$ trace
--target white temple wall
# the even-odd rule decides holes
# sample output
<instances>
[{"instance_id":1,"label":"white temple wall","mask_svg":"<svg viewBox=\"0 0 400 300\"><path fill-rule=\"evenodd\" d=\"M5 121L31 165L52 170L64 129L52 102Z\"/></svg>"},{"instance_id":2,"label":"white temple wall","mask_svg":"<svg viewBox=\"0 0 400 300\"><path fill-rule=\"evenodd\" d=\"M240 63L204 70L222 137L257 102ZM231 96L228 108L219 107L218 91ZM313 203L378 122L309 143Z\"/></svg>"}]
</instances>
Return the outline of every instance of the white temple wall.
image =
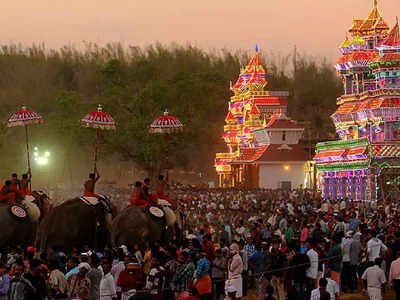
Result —
<instances>
[{"instance_id":1,"label":"white temple wall","mask_svg":"<svg viewBox=\"0 0 400 300\"><path fill-rule=\"evenodd\" d=\"M261 164L259 166L259 188L268 188L273 189L282 187L282 182L290 182L290 184L292 189L299 188L302 184L304 187L304 183L306 174L306 162L279 162L281 163Z\"/></svg>"}]
</instances>

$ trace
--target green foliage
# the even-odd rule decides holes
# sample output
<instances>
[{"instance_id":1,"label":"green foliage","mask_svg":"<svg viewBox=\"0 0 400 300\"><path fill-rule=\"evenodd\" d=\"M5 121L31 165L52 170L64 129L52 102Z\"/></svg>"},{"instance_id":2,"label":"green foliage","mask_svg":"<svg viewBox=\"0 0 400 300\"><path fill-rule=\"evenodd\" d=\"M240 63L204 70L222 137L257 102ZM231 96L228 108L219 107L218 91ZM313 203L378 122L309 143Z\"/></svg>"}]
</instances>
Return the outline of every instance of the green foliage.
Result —
<instances>
[{"instance_id":1,"label":"green foliage","mask_svg":"<svg viewBox=\"0 0 400 300\"><path fill-rule=\"evenodd\" d=\"M5 121L10 114L25 104L45 116L45 124L32 127L31 135L35 145L50 145L57 152L60 163L57 167L61 177L65 168L86 168L91 162L95 130L81 128L78 121L88 112L96 109L99 103L103 104L105 110L113 116L117 123L116 132L101 132L101 156L133 163L151 173L158 173L164 163L164 137L148 133L148 128L152 121L164 112L165 107L185 124L183 134L171 135L169 143L170 167L193 169L212 174L215 152L227 150L221 138L230 95L229 81L235 81L241 66L247 63L249 57L247 53L234 53L224 50L217 52L206 52L196 47L173 45L168 47L158 44L152 45L144 49L136 47L125 49L120 44L112 44L102 47L88 43L82 51L67 46L57 50L46 50L43 45L24 48L17 45L1 46L0 51L0 118ZM314 138L326 138L334 134L329 115L335 110L335 100L341 91L341 85L332 67L325 62L302 56L298 61L296 77L291 76L291 58L261 54L268 73L269 90L289 90L292 95L289 100L290 115L295 119L311 122ZM2 178L17 168L24 168L24 133L22 128L6 129L3 122L0 126L0 152L4 158L0 174Z\"/></svg>"}]
</instances>

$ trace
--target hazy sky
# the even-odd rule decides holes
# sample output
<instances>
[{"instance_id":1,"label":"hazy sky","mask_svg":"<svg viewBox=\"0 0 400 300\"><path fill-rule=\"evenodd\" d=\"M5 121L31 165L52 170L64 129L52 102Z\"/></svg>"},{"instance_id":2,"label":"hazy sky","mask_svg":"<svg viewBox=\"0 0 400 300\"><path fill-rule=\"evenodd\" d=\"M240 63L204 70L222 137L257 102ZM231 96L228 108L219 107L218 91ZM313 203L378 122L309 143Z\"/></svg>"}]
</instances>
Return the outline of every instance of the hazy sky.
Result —
<instances>
[{"instance_id":1,"label":"hazy sky","mask_svg":"<svg viewBox=\"0 0 400 300\"><path fill-rule=\"evenodd\" d=\"M300 51L315 55L325 56L331 60L337 57L337 46L343 39L353 17L365 19L372 7L373 0L215 0L0 0L1 7L0 30L0 43L22 43L28 46L32 43L44 42L47 47L59 47L66 44L81 45L83 40L103 44L109 42L120 42L126 45L135 45L144 46L157 41L164 43L176 42L185 44L191 43L206 49L221 48L234 49L253 49L255 42L263 50L287 53L296 45ZM400 0L379 0L380 10L390 26L394 25L396 14L400 15Z\"/></svg>"}]
</instances>

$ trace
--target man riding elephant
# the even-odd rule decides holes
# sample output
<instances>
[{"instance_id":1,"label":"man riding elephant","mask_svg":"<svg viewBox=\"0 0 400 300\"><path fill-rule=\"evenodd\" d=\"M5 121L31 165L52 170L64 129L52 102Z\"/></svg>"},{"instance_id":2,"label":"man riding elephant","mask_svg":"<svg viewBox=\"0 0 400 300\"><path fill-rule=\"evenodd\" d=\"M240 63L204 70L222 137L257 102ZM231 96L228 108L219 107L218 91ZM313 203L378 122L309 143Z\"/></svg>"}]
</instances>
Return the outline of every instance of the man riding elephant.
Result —
<instances>
[{"instance_id":1,"label":"man riding elephant","mask_svg":"<svg viewBox=\"0 0 400 300\"><path fill-rule=\"evenodd\" d=\"M16 192L12 191L12 184L11 180L7 180L4 185L0 186L0 203L14 203L16 198Z\"/></svg>"},{"instance_id":2,"label":"man riding elephant","mask_svg":"<svg viewBox=\"0 0 400 300\"><path fill-rule=\"evenodd\" d=\"M132 192L130 200L130 204L133 206L137 206L144 209L148 207L150 205L149 201L145 199L145 195L143 190L142 188L142 184L139 180L135 183L135 187Z\"/></svg>"},{"instance_id":3,"label":"man riding elephant","mask_svg":"<svg viewBox=\"0 0 400 300\"><path fill-rule=\"evenodd\" d=\"M95 186L97 182L100 178L100 176L96 168L95 173L91 173L89 174L89 178L84 184L84 192L83 196L86 197L92 197L97 198L101 197L100 195L96 194L95 193Z\"/></svg>"},{"instance_id":4,"label":"man riding elephant","mask_svg":"<svg viewBox=\"0 0 400 300\"><path fill-rule=\"evenodd\" d=\"M165 191L168 186L167 182L165 182L163 175L159 175L158 180L159 180L157 184L156 191L156 195L158 199L162 199L167 201L175 208L177 207L177 203L168 197Z\"/></svg>"}]
</instances>

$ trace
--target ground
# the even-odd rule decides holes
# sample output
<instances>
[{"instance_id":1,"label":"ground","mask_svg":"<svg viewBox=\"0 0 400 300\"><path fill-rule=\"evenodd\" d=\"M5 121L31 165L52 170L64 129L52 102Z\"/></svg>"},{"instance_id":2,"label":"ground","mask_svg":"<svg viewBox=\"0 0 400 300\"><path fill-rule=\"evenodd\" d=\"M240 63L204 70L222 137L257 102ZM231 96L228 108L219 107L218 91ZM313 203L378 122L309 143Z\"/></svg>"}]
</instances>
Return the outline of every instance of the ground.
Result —
<instances>
[{"instance_id":1,"label":"ground","mask_svg":"<svg viewBox=\"0 0 400 300\"><path fill-rule=\"evenodd\" d=\"M369 297L364 295L358 294L345 294L340 297L340 300L369 300ZM243 299L248 300L258 300L257 296L254 291L250 291L248 296L243 298ZM385 296L384 299L385 300L395 300L395 295L393 291L388 291Z\"/></svg>"}]
</instances>

